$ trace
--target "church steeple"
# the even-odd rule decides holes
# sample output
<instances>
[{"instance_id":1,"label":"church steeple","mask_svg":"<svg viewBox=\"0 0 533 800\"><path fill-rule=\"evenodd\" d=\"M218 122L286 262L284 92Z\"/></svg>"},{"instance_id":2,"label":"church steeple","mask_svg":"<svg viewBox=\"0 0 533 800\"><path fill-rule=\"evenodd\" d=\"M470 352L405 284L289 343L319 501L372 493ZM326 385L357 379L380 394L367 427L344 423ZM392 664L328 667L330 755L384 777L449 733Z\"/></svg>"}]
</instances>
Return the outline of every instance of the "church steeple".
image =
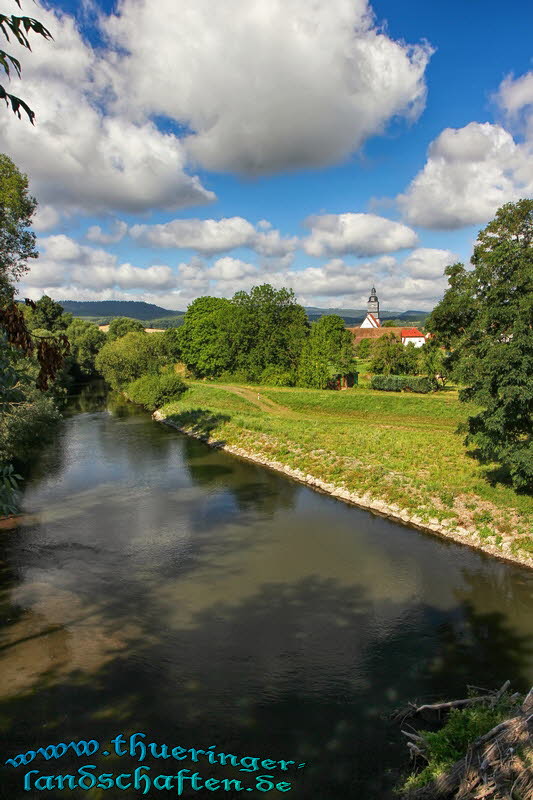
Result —
<instances>
[{"instance_id":1,"label":"church steeple","mask_svg":"<svg viewBox=\"0 0 533 800\"><path fill-rule=\"evenodd\" d=\"M367 306L368 312L374 315L379 322L379 301L377 296L375 287L372 287L371 294L369 298Z\"/></svg>"}]
</instances>

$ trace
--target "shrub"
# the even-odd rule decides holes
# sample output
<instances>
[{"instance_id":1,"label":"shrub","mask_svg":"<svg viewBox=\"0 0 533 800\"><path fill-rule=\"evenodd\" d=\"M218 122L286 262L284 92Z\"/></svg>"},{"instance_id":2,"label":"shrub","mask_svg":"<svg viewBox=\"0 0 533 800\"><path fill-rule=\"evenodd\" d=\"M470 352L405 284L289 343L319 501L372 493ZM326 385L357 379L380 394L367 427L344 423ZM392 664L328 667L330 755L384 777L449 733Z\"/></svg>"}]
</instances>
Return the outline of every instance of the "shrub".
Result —
<instances>
[{"instance_id":1,"label":"shrub","mask_svg":"<svg viewBox=\"0 0 533 800\"><path fill-rule=\"evenodd\" d=\"M261 377L261 384L280 387L295 386L295 379L293 374L289 371L274 365L270 365L263 370Z\"/></svg>"},{"instance_id":2,"label":"shrub","mask_svg":"<svg viewBox=\"0 0 533 800\"><path fill-rule=\"evenodd\" d=\"M216 379L217 382L226 383L230 383L245 384L251 382L250 375L246 371L241 369L242 370L229 371L227 370L222 372Z\"/></svg>"},{"instance_id":3,"label":"shrub","mask_svg":"<svg viewBox=\"0 0 533 800\"><path fill-rule=\"evenodd\" d=\"M108 341L99 352L95 360L96 368L114 389L121 389L126 385L145 374L150 373L157 375L166 358L162 345L161 334L151 334L131 332L113 341Z\"/></svg>"},{"instance_id":4,"label":"shrub","mask_svg":"<svg viewBox=\"0 0 533 800\"><path fill-rule=\"evenodd\" d=\"M428 393L437 390L438 384L436 380L432 378L408 375L373 375L371 381L371 388L384 391L409 391L419 393Z\"/></svg>"},{"instance_id":5,"label":"shrub","mask_svg":"<svg viewBox=\"0 0 533 800\"><path fill-rule=\"evenodd\" d=\"M173 373L165 373L160 375L147 374L128 384L125 391L128 398L133 402L143 406L149 410L154 410L171 401L176 399L188 388L179 376Z\"/></svg>"},{"instance_id":6,"label":"shrub","mask_svg":"<svg viewBox=\"0 0 533 800\"><path fill-rule=\"evenodd\" d=\"M117 317L110 322L107 334L108 341L114 341L122 337L131 332L140 333L144 333L144 325L140 320L124 317Z\"/></svg>"},{"instance_id":7,"label":"shrub","mask_svg":"<svg viewBox=\"0 0 533 800\"><path fill-rule=\"evenodd\" d=\"M25 398L24 402L13 406L10 413L4 413L0 415L0 461L14 464L18 468L24 466L30 462L38 450L48 441L52 438L55 427L61 416L51 396L35 391Z\"/></svg>"}]
</instances>

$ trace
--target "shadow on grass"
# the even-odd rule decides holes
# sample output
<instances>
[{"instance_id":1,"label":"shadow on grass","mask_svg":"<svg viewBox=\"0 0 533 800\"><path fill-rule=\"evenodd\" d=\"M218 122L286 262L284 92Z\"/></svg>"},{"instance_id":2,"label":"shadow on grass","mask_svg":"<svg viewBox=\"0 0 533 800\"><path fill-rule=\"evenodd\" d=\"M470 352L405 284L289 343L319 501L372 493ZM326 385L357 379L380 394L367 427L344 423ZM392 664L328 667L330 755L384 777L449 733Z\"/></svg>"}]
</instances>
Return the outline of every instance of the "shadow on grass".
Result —
<instances>
[{"instance_id":1,"label":"shadow on grass","mask_svg":"<svg viewBox=\"0 0 533 800\"><path fill-rule=\"evenodd\" d=\"M466 451L466 456L471 459L477 461L479 465L488 467L483 470L483 475L488 484L492 487L501 486L511 489L519 496L531 496L532 492L526 488L516 488L513 484L512 476L509 468L503 464L496 464L491 460L483 456L482 452L478 448Z\"/></svg>"},{"instance_id":2,"label":"shadow on grass","mask_svg":"<svg viewBox=\"0 0 533 800\"><path fill-rule=\"evenodd\" d=\"M169 422L181 428L185 428L190 432L201 438L209 439L218 427L231 420L230 415L211 412L201 409L192 409L176 414L170 415L165 419ZM218 446L223 446L226 442L219 440L211 444Z\"/></svg>"}]
</instances>

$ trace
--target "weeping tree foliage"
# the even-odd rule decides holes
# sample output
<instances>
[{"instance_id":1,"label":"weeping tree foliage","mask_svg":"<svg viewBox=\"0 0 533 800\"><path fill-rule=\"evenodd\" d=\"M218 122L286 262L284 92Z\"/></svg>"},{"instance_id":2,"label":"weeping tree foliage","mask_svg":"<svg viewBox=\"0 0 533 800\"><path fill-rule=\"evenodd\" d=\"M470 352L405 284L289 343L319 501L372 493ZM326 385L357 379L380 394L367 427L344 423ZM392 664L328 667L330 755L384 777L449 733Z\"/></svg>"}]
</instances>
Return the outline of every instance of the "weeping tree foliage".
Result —
<instances>
[{"instance_id":1,"label":"weeping tree foliage","mask_svg":"<svg viewBox=\"0 0 533 800\"><path fill-rule=\"evenodd\" d=\"M427 327L436 334L441 343L452 351L449 361L455 375L466 387L460 392L460 400L474 402L483 409L468 419L466 443L476 445L481 462L499 462L508 473L516 489L533 491L533 199L523 199L515 203L508 203L499 209L494 220L479 234L471 262L474 268L467 271L462 263L446 268L449 287L443 298L427 320Z\"/></svg>"},{"instance_id":2,"label":"weeping tree foliage","mask_svg":"<svg viewBox=\"0 0 533 800\"><path fill-rule=\"evenodd\" d=\"M0 14L0 28L7 42L11 42L10 36L22 46L31 51L31 46L28 34L32 31L46 39L52 39L52 33L37 20L31 17ZM0 98L5 100L7 106L11 106L14 113L21 119L21 108L26 113L31 123L34 124L35 113L24 100L6 91L4 86L0 84ZM0 65L9 79L13 71L21 78L21 65L16 57L0 49ZM21 8L21 0L15 0L16 4Z\"/></svg>"}]
</instances>

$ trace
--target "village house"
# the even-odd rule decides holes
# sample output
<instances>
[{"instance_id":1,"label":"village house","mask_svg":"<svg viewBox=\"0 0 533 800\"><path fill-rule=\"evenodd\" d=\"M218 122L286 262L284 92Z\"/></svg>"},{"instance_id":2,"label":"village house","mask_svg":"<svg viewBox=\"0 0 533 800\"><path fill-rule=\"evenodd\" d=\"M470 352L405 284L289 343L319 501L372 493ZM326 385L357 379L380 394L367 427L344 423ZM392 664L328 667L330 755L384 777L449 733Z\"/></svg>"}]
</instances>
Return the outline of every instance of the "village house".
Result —
<instances>
[{"instance_id":1,"label":"village house","mask_svg":"<svg viewBox=\"0 0 533 800\"><path fill-rule=\"evenodd\" d=\"M373 286L367 305L367 314L360 326L348 327L354 337L354 341L356 345L363 339L370 339L374 340L386 335L393 333L405 345L412 343L417 347L421 347L426 341L426 336L415 327L383 327L380 320L379 313L379 301L374 287Z\"/></svg>"}]
</instances>

